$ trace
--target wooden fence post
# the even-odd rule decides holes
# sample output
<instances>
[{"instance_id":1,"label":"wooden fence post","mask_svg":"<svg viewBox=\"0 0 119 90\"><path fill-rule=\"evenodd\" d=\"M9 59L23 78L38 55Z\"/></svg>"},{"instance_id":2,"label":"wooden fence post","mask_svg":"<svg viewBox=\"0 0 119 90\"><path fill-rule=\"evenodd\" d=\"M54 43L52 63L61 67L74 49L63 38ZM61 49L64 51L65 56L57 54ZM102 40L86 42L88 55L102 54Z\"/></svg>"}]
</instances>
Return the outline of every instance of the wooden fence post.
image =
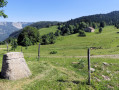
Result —
<instances>
[{"instance_id":1,"label":"wooden fence post","mask_svg":"<svg viewBox=\"0 0 119 90\"><path fill-rule=\"evenodd\" d=\"M7 47L7 52L9 52L8 45L8 43L6 41Z\"/></svg>"},{"instance_id":2,"label":"wooden fence post","mask_svg":"<svg viewBox=\"0 0 119 90\"><path fill-rule=\"evenodd\" d=\"M22 45L21 47L21 53L22 51Z\"/></svg>"},{"instance_id":3,"label":"wooden fence post","mask_svg":"<svg viewBox=\"0 0 119 90\"><path fill-rule=\"evenodd\" d=\"M90 83L91 78L91 74L90 67L90 47L88 50L88 83L90 86L91 81Z\"/></svg>"},{"instance_id":4,"label":"wooden fence post","mask_svg":"<svg viewBox=\"0 0 119 90\"><path fill-rule=\"evenodd\" d=\"M40 58L40 44L39 42L38 53L38 61Z\"/></svg>"}]
</instances>

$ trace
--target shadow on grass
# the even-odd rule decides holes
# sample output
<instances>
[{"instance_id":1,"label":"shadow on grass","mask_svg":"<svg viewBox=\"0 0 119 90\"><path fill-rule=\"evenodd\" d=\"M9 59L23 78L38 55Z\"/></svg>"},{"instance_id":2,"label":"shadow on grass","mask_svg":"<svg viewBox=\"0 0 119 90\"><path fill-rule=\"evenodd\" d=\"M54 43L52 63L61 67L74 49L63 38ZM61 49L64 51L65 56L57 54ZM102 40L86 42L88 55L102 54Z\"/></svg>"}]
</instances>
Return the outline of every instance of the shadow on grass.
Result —
<instances>
[{"instance_id":1,"label":"shadow on grass","mask_svg":"<svg viewBox=\"0 0 119 90\"><path fill-rule=\"evenodd\" d=\"M80 84L85 85L86 83L87 82L82 82L77 80L76 82L76 80L72 81L64 80L56 80L59 82L71 82L75 84Z\"/></svg>"},{"instance_id":2,"label":"shadow on grass","mask_svg":"<svg viewBox=\"0 0 119 90\"><path fill-rule=\"evenodd\" d=\"M95 32L97 34L101 34L99 32Z\"/></svg>"},{"instance_id":3,"label":"shadow on grass","mask_svg":"<svg viewBox=\"0 0 119 90\"><path fill-rule=\"evenodd\" d=\"M1 76L1 71L0 73L0 79L4 79L2 75Z\"/></svg>"}]
</instances>

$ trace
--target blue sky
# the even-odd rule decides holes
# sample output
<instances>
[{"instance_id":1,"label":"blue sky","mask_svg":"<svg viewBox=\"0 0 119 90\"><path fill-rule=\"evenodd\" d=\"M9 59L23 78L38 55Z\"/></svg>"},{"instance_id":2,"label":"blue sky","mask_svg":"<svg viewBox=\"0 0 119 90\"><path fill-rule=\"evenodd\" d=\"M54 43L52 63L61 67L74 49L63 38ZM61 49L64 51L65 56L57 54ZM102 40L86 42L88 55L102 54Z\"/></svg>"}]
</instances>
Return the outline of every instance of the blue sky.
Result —
<instances>
[{"instance_id":1,"label":"blue sky","mask_svg":"<svg viewBox=\"0 0 119 90\"><path fill-rule=\"evenodd\" d=\"M119 10L119 0L7 0L8 2L7 6L3 8L8 16L8 18L7 19L1 18L0 17L0 21L20 22L22 21L25 22L29 22L46 21L65 21L79 17L88 15L104 13L108 13L112 11Z\"/></svg>"}]
</instances>

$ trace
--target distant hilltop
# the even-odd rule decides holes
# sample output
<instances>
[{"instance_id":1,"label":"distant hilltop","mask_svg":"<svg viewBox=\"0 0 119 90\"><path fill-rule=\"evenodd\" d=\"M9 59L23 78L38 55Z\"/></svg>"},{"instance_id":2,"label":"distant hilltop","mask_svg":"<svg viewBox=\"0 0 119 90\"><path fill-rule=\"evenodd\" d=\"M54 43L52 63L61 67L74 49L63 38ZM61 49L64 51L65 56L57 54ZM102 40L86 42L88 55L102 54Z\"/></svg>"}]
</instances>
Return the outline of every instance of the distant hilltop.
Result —
<instances>
[{"instance_id":1,"label":"distant hilltop","mask_svg":"<svg viewBox=\"0 0 119 90\"><path fill-rule=\"evenodd\" d=\"M15 27L19 29L21 29L26 26L32 24L32 22L0 22L0 26L5 26L10 25Z\"/></svg>"},{"instance_id":2,"label":"distant hilltop","mask_svg":"<svg viewBox=\"0 0 119 90\"><path fill-rule=\"evenodd\" d=\"M9 37L10 34L16 31L18 31L18 30L23 28L33 23L31 22L0 22L0 41L2 41Z\"/></svg>"}]
</instances>

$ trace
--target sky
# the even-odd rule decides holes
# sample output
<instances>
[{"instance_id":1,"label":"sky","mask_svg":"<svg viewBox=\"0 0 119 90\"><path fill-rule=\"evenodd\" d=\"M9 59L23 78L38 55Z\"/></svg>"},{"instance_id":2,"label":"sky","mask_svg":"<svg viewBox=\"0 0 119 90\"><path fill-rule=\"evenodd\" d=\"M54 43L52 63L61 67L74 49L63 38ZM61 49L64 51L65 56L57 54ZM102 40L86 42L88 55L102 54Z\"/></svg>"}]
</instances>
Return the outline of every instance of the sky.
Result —
<instances>
[{"instance_id":1,"label":"sky","mask_svg":"<svg viewBox=\"0 0 119 90\"><path fill-rule=\"evenodd\" d=\"M1 9L3 9L6 15L7 13L8 17L8 18L5 19L1 17L0 20L0 22L30 22L47 21L67 21L71 19L74 19L83 16L91 15L96 14L103 14L108 13L112 11L119 10L119 0L7 0L8 2L7 6L3 8L0 8Z\"/></svg>"}]
</instances>

